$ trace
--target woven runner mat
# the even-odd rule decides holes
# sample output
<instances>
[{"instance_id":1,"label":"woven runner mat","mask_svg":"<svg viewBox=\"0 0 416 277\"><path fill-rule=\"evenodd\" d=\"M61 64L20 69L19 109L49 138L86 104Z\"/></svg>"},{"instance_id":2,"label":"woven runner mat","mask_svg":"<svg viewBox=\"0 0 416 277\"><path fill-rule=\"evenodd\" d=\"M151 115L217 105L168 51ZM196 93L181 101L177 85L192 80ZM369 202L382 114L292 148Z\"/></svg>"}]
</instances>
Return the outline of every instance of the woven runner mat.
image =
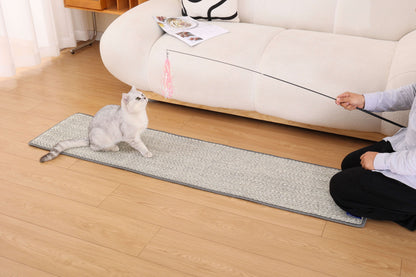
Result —
<instances>
[{"instance_id":1,"label":"woven runner mat","mask_svg":"<svg viewBox=\"0 0 416 277\"><path fill-rule=\"evenodd\" d=\"M142 135L143 141L153 154L153 158L145 158L127 144L121 143L119 152L94 152L88 147L68 149L64 154L88 161L126 170L147 176L203 190L246 200L289 211L316 217L335 222L357 227L364 227L366 219L350 216L336 205L329 193L329 179L340 170L294 160L232 147L177 135L151 129L147 129ZM56 143L64 139L81 138L87 137L89 123L93 116L78 113L69 117L51 128L31 141L30 145L47 150L51 149Z\"/></svg>"}]
</instances>

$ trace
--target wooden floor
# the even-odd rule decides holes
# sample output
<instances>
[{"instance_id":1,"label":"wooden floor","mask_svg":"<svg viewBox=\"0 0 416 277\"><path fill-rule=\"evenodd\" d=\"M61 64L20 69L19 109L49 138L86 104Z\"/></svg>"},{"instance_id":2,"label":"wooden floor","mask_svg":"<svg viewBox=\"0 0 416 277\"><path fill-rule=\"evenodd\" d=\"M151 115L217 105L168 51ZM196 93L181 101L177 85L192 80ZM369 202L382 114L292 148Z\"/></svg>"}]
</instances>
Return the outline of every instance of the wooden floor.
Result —
<instances>
[{"instance_id":1,"label":"wooden floor","mask_svg":"<svg viewBox=\"0 0 416 277\"><path fill-rule=\"evenodd\" d=\"M30 140L56 123L77 112L93 114L104 105L119 103L122 92L130 89L110 75L101 63L98 46L94 46L72 55L65 50L59 58L45 59L40 67L20 70L15 77L0 79L0 270L1 276L228 276L416 276L416 233L408 231L392 223L369 220L365 228L359 229L201 191L64 156L42 165L37 159L46 152L27 145ZM152 101L148 107L151 128L332 167L338 167L343 156L354 149L366 145L370 142L187 108Z\"/></svg>"}]
</instances>

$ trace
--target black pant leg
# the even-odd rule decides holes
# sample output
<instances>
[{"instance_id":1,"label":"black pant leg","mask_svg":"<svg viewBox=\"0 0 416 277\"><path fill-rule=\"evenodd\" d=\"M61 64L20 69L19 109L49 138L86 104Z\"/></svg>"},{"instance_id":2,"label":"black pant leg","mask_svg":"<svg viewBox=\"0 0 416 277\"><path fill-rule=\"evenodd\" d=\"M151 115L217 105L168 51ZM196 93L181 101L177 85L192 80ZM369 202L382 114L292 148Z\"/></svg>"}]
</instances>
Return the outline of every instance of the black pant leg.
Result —
<instances>
[{"instance_id":1,"label":"black pant leg","mask_svg":"<svg viewBox=\"0 0 416 277\"><path fill-rule=\"evenodd\" d=\"M361 167L354 167L342 171L334 175L330 182L330 193L336 203L344 210L354 215L381 220L388 220L393 221L405 227L410 230L416 230L416 190L396 180L389 178L378 172L366 170Z\"/></svg>"}]
</instances>

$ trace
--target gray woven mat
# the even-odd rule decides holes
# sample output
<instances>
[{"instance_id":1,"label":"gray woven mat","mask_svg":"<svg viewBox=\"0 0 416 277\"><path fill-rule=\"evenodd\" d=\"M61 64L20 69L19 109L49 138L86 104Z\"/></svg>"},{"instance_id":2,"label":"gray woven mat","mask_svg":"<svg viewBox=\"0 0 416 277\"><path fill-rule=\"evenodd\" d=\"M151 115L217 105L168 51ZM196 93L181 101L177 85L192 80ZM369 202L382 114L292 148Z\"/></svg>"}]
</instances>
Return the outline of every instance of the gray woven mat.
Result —
<instances>
[{"instance_id":1,"label":"gray woven mat","mask_svg":"<svg viewBox=\"0 0 416 277\"><path fill-rule=\"evenodd\" d=\"M356 227L364 227L366 218L357 218L348 215L334 203L329 193L329 180L339 170L275 156L236 148L176 135L156 130L148 129L143 133L142 138L144 142L153 154L153 158L144 158L136 151L126 144L121 143L119 152L94 152L87 147L70 149L64 153L74 157L130 171L147 176L180 184L195 188L251 201L273 207L316 217ZM29 145L48 150L61 140L72 138L87 138L88 125L92 117L84 114L74 114L31 141Z\"/></svg>"}]
</instances>

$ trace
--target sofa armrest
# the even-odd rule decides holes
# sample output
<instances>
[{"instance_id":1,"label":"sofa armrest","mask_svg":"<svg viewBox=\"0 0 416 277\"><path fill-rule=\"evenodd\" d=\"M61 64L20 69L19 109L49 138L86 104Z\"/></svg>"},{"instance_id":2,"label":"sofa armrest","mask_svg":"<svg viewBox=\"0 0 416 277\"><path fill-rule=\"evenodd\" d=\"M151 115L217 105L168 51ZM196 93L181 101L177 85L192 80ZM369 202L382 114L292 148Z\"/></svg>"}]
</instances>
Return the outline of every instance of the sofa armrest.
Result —
<instances>
[{"instance_id":1,"label":"sofa armrest","mask_svg":"<svg viewBox=\"0 0 416 277\"><path fill-rule=\"evenodd\" d=\"M398 88L409 84L416 83L416 29L403 37L398 42L395 54L392 63L386 89L388 90ZM408 119L408 111L393 112L395 113L385 112L382 115L407 127ZM382 122L381 129L381 133L390 135L394 133L398 128L386 122Z\"/></svg>"},{"instance_id":2,"label":"sofa armrest","mask_svg":"<svg viewBox=\"0 0 416 277\"><path fill-rule=\"evenodd\" d=\"M160 38L164 33L152 17L160 15L171 17L180 16L181 12L180 1L176 0L150 0L128 11L120 16L107 27L100 41L100 47L101 57L106 68L117 78L126 84L133 85L142 90L149 90L148 79L148 62L151 49L156 40Z\"/></svg>"},{"instance_id":3,"label":"sofa armrest","mask_svg":"<svg viewBox=\"0 0 416 277\"><path fill-rule=\"evenodd\" d=\"M393 59L389 77L388 80L387 89L392 89L396 88L416 82L416 51L415 53L416 45L416 29L406 35L398 41L396 52Z\"/></svg>"}]
</instances>

